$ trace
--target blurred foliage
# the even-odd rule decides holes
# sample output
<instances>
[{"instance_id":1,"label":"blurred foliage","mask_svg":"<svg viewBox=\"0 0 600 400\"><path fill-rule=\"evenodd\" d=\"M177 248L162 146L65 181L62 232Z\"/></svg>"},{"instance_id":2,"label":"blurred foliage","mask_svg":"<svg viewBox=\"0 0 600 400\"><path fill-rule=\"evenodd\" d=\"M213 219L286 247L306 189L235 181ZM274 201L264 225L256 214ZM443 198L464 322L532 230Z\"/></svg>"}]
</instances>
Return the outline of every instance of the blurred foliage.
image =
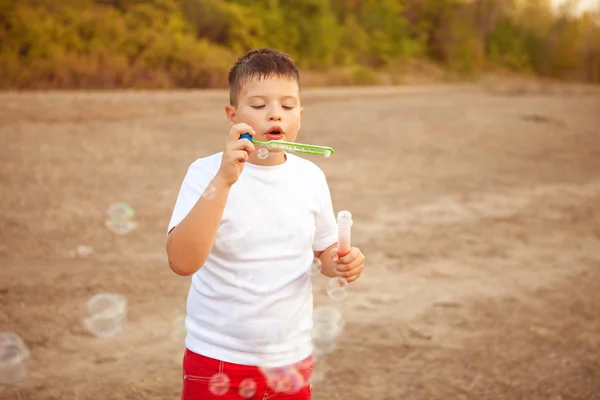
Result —
<instances>
[{"instance_id":1,"label":"blurred foliage","mask_svg":"<svg viewBox=\"0 0 600 400\"><path fill-rule=\"evenodd\" d=\"M227 71L236 57L253 48L266 46L278 48L292 55L302 69L326 73L333 70L342 71L331 78L331 84L376 84L381 81L376 71L391 70L409 60L431 60L458 74L469 76L493 68L560 79L570 79L600 83L600 17L592 12L577 16L572 13L574 2L570 2L557 13L552 11L549 0L195 0L0 0L0 88L110 88L123 87L152 88L193 87L222 87L226 85Z\"/></svg>"}]
</instances>

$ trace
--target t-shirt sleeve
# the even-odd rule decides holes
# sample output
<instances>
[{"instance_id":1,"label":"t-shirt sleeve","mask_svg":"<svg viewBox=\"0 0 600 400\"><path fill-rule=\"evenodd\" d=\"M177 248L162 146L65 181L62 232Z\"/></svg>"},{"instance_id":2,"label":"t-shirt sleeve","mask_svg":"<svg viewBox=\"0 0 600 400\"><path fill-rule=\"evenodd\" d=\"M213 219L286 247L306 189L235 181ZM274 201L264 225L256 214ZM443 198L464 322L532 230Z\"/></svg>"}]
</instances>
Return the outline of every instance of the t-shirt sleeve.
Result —
<instances>
[{"instance_id":1,"label":"t-shirt sleeve","mask_svg":"<svg viewBox=\"0 0 600 400\"><path fill-rule=\"evenodd\" d=\"M215 173L205 159L199 159L190 165L181 185L180 189L172 214L168 227L167 234L184 219L194 206L214 177Z\"/></svg>"},{"instance_id":2,"label":"t-shirt sleeve","mask_svg":"<svg viewBox=\"0 0 600 400\"><path fill-rule=\"evenodd\" d=\"M319 185L321 194L321 210L316 219L315 230L315 234L312 247L314 251L323 251L333 244L337 242L337 224L335 215L333 209L332 200L329 187L324 174L321 174L321 184Z\"/></svg>"}]
</instances>

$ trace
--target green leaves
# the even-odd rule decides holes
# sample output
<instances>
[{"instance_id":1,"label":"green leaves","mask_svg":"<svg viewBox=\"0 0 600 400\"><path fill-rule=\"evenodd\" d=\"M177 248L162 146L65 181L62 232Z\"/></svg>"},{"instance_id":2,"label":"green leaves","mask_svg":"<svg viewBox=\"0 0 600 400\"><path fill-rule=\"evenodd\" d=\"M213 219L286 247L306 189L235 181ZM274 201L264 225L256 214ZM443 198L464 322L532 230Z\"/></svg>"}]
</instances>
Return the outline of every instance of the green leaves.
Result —
<instances>
[{"instance_id":1,"label":"green leaves","mask_svg":"<svg viewBox=\"0 0 600 400\"><path fill-rule=\"evenodd\" d=\"M244 0L65 0L58 2L31 0L14 1L0 0L0 87L188 87L225 86L227 71L234 59L248 50L258 47L274 47L291 54L301 68L319 71L330 76L329 82L335 84L373 84L380 81L378 70L393 71L414 58L433 60L460 74L475 74L492 65L520 72L531 72L554 77L573 76L593 82L600 82L600 18L594 14L575 16L566 8L561 14L552 13L548 0Z\"/></svg>"}]
</instances>

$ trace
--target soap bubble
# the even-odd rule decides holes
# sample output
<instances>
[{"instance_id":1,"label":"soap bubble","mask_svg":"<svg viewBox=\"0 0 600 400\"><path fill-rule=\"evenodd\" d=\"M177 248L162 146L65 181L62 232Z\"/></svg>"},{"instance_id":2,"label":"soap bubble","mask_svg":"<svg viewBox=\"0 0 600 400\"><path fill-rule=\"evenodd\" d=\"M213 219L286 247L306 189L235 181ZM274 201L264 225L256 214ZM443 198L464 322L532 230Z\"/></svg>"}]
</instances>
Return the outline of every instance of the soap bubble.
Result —
<instances>
[{"instance_id":1,"label":"soap bubble","mask_svg":"<svg viewBox=\"0 0 600 400\"><path fill-rule=\"evenodd\" d=\"M282 374L277 384L276 389L279 392L286 394L293 394L298 392L305 385L305 381L303 375L294 367L292 367L288 369L287 368L284 374Z\"/></svg>"},{"instance_id":2,"label":"soap bubble","mask_svg":"<svg viewBox=\"0 0 600 400\"><path fill-rule=\"evenodd\" d=\"M257 383L253 380L248 378L241 381L239 388L239 395L243 398L247 399L251 398L255 395L256 391Z\"/></svg>"},{"instance_id":3,"label":"soap bubble","mask_svg":"<svg viewBox=\"0 0 600 400\"><path fill-rule=\"evenodd\" d=\"M313 338L313 342L314 354L317 356L324 356L334 351L336 347L336 342L334 341L321 340L316 338Z\"/></svg>"},{"instance_id":4,"label":"soap bubble","mask_svg":"<svg viewBox=\"0 0 600 400\"><path fill-rule=\"evenodd\" d=\"M329 287L327 290L328 297L335 301L340 301L344 300L347 296L347 292L346 289L342 288Z\"/></svg>"},{"instance_id":5,"label":"soap bubble","mask_svg":"<svg viewBox=\"0 0 600 400\"><path fill-rule=\"evenodd\" d=\"M311 275L316 275L320 273L321 273L322 268L322 264L319 258L315 257L312 262L311 265Z\"/></svg>"},{"instance_id":6,"label":"soap bubble","mask_svg":"<svg viewBox=\"0 0 600 400\"><path fill-rule=\"evenodd\" d=\"M93 253L93 249L91 247L83 245L81 245L77 247L76 251L79 256L84 257L88 256L89 254Z\"/></svg>"},{"instance_id":7,"label":"soap bubble","mask_svg":"<svg viewBox=\"0 0 600 400\"><path fill-rule=\"evenodd\" d=\"M314 308L313 315L313 323L316 325L323 324L327 324L331 323L337 325L342 325L343 323L342 315L338 309L332 306L319 306Z\"/></svg>"},{"instance_id":8,"label":"soap bubble","mask_svg":"<svg viewBox=\"0 0 600 400\"><path fill-rule=\"evenodd\" d=\"M310 356L300 361L286 366L272 367L259 366L259 369L264 376L268 387L277 392L288 394L292 394L297 392L303 387L308 385L309 383L314 361L314 357Z\"/></svg>"},{"instance_id":9,"label":"soap bubble","mask_svg":"<svg viewBox=\"0 0 600 400\"><path fill-rule=\"evenodd\" d=\"M336 346L336 340L343 330L344 325L341 313L334 307L327 306L316 307L313 313L313 318L312 339L315 355L325 355L332 352Z\"/></svg>"},{"instance_id":10,"label":"soap bubble","mask_svg":"<svg viewBox=\"0 0 600 400\"><path fill-rule=\"evenodd\" d=\"M336 301L340 301L346 298L347 294L346 289L348 285L348 281L344 278L340 277L334 277L329 279L329 286L327 290L327 293L330 298Z\"/></svg>"},{"instance_id":11,"label":"soap bubble","mask_svg":"<svg viewBox=\"0 0 600 400\"><path fill-rule=\"evenodd\" d=\"M263 370L263 374L266 380L266 382L267 386L273 390L277 390L278 385L280 377L280 373L276 373L277 369L273 368L274 369Z\"/></svg>"},{"instance_id":12,"label":"soap bubble","mask_svg":"<svg viewBox=\"0 0 600 400\"><path fill-rule=\"evenodd\" d=\"M262 147L258 149L257 154L259 159L266 159L269 155L269 151L267 148L263 147Z\"/></svg>"},{"instance_id":13,"label":"soap bubble","mask_svg":"<svg viewBox=\"0 0 600 400\"><path fill-rule=\"evenodd\" d=\"M121 220L134 218L135 212L133 208L129 205L121 202L122 203L117 203L113 204L108 208L107 213L109 218Z\"/></svg>"},{"instance_id":14,"label":"soap bubble","mask_svg":"<svg viewBox=\"0 0 600 400\"><path fill-rule=\"evenodd\" d=\"M106 227L114 233L121 235L123 235L135 229L137 225L133 220L135 213L132 207L125 203L117 203L110 206L107 211L109 218L105 223Z\"/></svg>"},{"instance_id":15,"label":"soap bubble","mask_svg":"<svg viewBox=\"0 0 600 400\"><path fill-rule=\"evenodd\" d=\"M304 386L305 382L304 378L302 375L294 365L284 366L286 367L261 368L261 371L266 378L267 386L276 391L281 393L292 394L297 392Z\"/></svg>"},{"instance_id":16,"label":"soap bubble","mask_svg":"<svg viewBox=\"0 0 600 400\"><path fill-rule=\"evenodd\" d=\"M312 369L315 361L314 357L311 356L295 364L296 367L298 371L302 372L304 371L308 371Z\"/></svg>"},{"instance_id":17,"label":"soap bubble","mask_svg":"<svg viewBox=\"0 0 600 400\"><path fill-rule=\"evenodd\" d=\"M0 384L13 384L23 379L27 372L24 361L29 357L29 351L20 337L16 333L10 332L0 332Z\"/></svg>"},{"instance_id":18,"label":"soap bubble","mask_svg":"<svg viewBox=\"0 0 600 400\"><path fill-rule=\"evenodd\" d=\"M116 234L123 235L128 233L133 230L137 227L137 223L133 221L107 220L105 223L106 227L114 233Z\"/></svg>"},{"instance_id":19,"label":"soap bubble","mask_svg":"<svg viewBox=\"0 0 600 400\"><path fill-rule=\"evenodd\" d=\"M313 339L331 342L336 340L341 333L343 329L343 325L333 322L328 322L326 323L319 323L314 326L312 333Z\"/></svg>"},{"instance_id":20,"label":"soap bubble","mask_svg":"<svg viewBox=\"0 0 600 400\"><path fill-rule=\"evenodd\" d=\"M122 329L126 319L126 313L127 301L122 295L103 293L92 297L88 302L88 311L89 315L83 321L86 328L97 337L107 338L117 335Z\"/></svg>"},{"instance_id":21,"label":"soap bubble","mask_svg":"<svg viewBox=\"0 0 600 400\"><path fill-rule=\"evenodd\" d=\"M311 384L315 384L319 382L324 381L331 368L326 364L325 360L321 358L316 361L313 366L311 373L311 377L310 382Z\"/></svg>"},{"instance_id":22,"label":"soap bubble","mask_svg":"<svg viewBox=\"0 0 600 400\"><path fill-rule=\"evenodd\" d=\"M348 281L344 278L340 277L333 277L329 279L329 286L332 288L346 289L348 285Z\"/></svg>"},{"instance_id":23,"label":"soap bubble","mask_svg":"<svg viewBox=\"0 0 600 400\"><path fill-rule=\"evenodd\" d=\"M325 158L329 158L332 155L330 150L325 150L324 152L324 156Z\"/></svg>"},{"instance_id":24,"label":"soap bubble","mask_svg":"<svg viewBox=\"0 0 600 400\"><path fill-rule=\"evenodd\" d=\"M213 394L217 396L223 396L229 390L230 384L230 378L226 374L222 373L217 373L210 379L209 384L209 391Z\"/></svg>"}]
</instances>

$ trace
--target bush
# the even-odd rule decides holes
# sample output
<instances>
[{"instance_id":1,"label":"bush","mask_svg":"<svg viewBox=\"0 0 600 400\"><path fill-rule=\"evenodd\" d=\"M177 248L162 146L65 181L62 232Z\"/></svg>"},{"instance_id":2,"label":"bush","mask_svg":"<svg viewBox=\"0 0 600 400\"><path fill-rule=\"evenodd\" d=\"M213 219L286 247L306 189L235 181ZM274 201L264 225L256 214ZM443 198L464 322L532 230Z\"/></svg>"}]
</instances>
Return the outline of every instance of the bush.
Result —
<instances>
[{"instance_id":1,"label":"bush","mask_svg":"<svg viewBox=\"0 0 600 400\"><path fill-rule=\"evenodd\" d=\"M237 56L255 47L274 47L289 53L302 69L328 76L331 84L370 85L383 83L380 72L385 70L394 77L396 66L407 60L433 60L463 78L488 68L501 68L521 73L532 72L542 76L600 82L600 20L590 13L576 17L566 10L558 15L553 14L545 0L512 1L488 0L390 0L368 1L344 0L88 0L40 1L36 0L0 0L0 88L16 88L225 87L227 71Z\"/></svg>"}]
</instances>

